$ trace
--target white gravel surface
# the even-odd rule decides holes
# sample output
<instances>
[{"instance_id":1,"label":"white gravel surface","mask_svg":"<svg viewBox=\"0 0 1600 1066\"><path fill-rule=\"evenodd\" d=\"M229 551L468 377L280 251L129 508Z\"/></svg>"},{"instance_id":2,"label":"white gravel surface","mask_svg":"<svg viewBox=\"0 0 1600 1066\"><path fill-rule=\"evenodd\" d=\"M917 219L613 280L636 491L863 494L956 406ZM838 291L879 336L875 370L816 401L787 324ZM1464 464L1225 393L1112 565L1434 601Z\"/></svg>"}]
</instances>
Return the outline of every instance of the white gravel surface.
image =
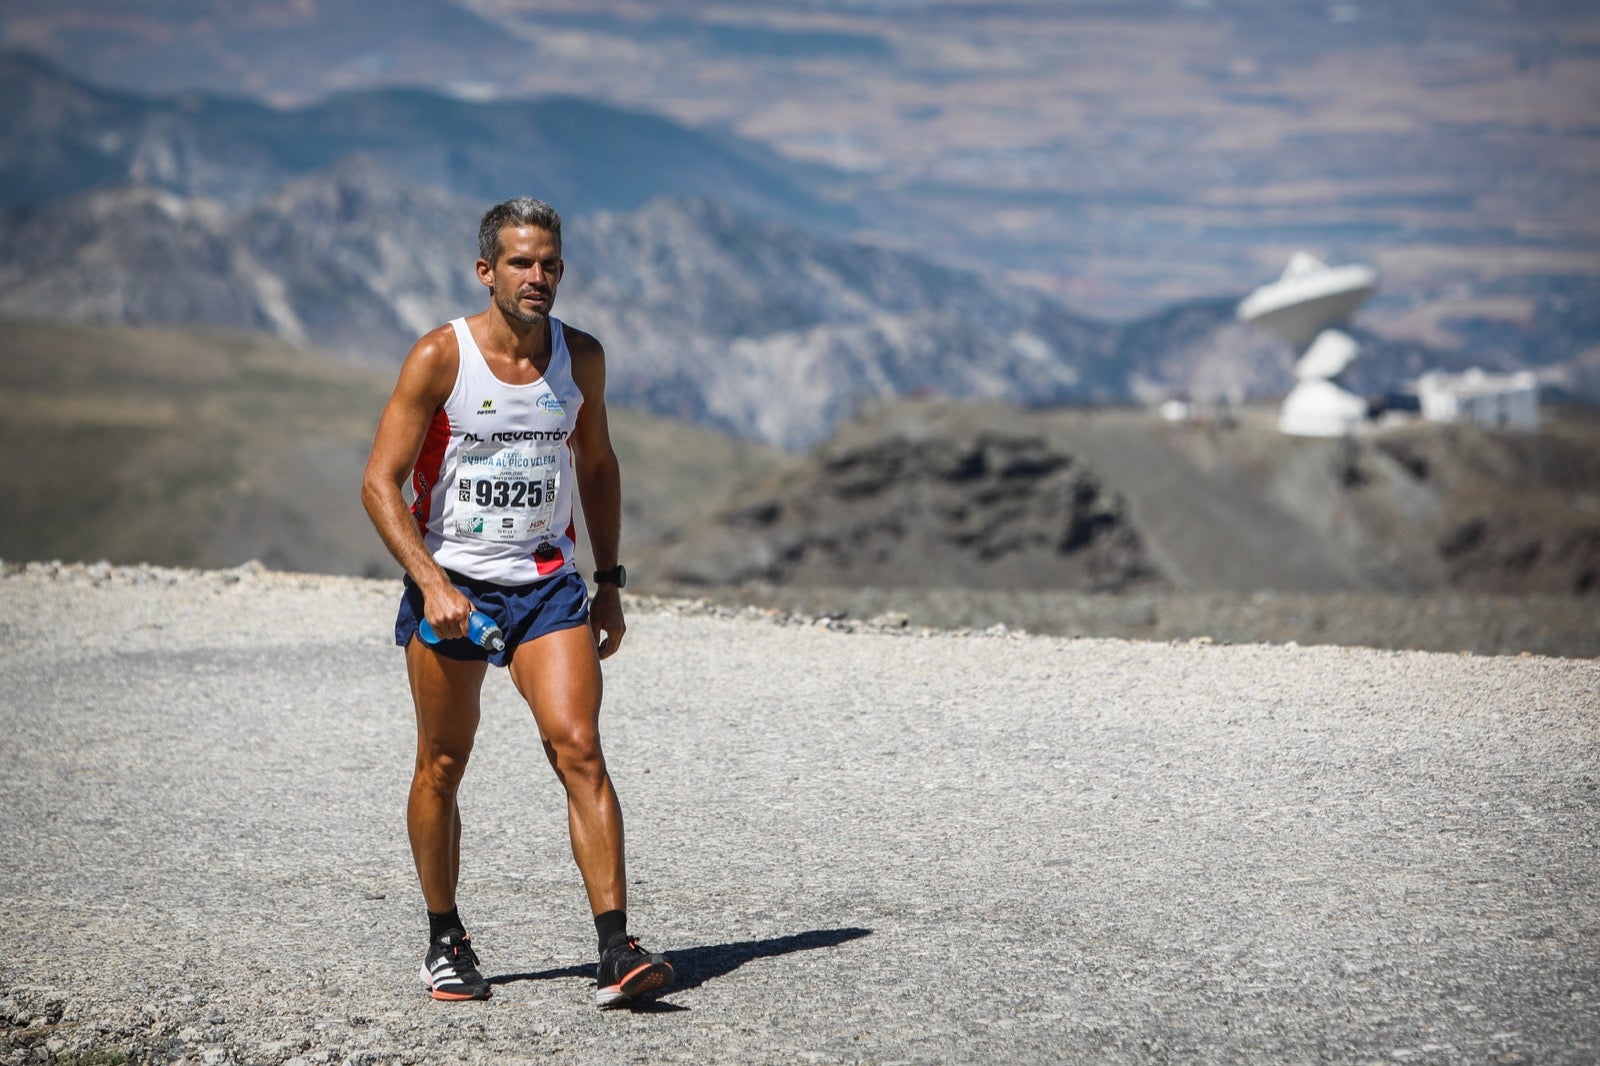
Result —
<instances>
[{"instance_id":1,"label":"white gravel surface","mask_svg":"<svg viewBox=\"0 0 1600 1066\"><path fill-rule=\"evenodd\" d=\"M563 804L527 714L502 673L490 677L478 750L463 793L466 834L461 906L497 991L485 1004L435 1004L415 981L426 932L402 823L413 736L400 650L392 646L393 583L266 573L35 566L0 576L0 933L0 1062L378 1063L673 1062L1594 1063L1600 1056L1599 662L1260 645L1175 644L903 631L633 598L627 644L607 665L606 748L628 820L634 930L677 962L679 987L646 1008L602 1014L592 1006L593 931L567 847Z\"/></svg>"}]
</instances>

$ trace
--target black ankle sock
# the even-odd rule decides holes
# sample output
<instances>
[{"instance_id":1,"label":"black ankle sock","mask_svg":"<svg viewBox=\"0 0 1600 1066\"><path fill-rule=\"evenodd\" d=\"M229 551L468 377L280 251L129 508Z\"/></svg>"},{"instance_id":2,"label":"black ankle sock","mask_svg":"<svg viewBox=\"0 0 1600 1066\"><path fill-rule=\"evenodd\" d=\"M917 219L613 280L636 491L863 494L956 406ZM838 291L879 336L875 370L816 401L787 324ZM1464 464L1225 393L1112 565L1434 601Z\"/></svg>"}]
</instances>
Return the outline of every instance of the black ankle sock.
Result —
<instances>
[{"instance_id":1,"label":"black ankle sock","mask_svg":"<svg viewBox=\"0 0 1600 1066\"><path fill-rule=\"evenodd\" d=\"M626 933L626 912L622 910L612 910L594 916L594 921L597 932L600 951L604 951L614 937Z\"/></svg>"},{"instance_id":2,"label":"black ankle sock","mask_svg":"<svg viewBox=\"0 0 1600 1066\"><path fill-rule=\"evenodd\" d=\"M464 933L465 930L458 913L458 908L452 907L448 912L438 913L427 911L430 931L429 935L430 943L437 941L441 936L452 930Z\"/></svg>"}]
</instances>

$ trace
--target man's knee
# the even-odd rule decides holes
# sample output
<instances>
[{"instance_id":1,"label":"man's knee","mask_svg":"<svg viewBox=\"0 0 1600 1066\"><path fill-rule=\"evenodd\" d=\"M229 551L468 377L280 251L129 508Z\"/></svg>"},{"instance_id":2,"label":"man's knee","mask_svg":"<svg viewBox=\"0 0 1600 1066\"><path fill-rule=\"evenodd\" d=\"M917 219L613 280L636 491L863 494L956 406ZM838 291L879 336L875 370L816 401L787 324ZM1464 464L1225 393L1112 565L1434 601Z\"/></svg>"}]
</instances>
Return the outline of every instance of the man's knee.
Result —
<instances>
[{"instance_id":1,"label":"man's knee","mask_svg":"<svg viewBox=\"0 0 1600 1066\"><path fill-rule=\"evenodd\" d=\"M605 775L605 765L597 729L587 724L552 732L544 739L547 754L558 774L565 780L570 777L580 781L596 782Z\"/></svg>"},{"instance_id":2,"label":"man's knee","mask_svg":"<svg viewBox=\"0 0 1600 1066\"><path fill-rule=\"evenodd\" d=\"M414 778L414 784L443 796L453 796L457 790L467 768L468 754L442 751L419 752Z\"/></svg>"}]
</instances>

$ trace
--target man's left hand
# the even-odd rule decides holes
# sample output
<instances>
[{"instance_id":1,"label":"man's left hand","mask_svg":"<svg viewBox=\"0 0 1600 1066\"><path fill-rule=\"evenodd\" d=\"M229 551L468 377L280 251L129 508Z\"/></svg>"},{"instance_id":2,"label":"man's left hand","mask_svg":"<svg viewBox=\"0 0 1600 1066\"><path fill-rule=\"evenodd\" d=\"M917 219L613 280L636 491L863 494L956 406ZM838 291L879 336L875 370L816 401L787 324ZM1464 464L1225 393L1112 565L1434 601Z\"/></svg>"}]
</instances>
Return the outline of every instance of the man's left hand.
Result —
<instances>
[{"instance_id":1,"label":"man's left hand","mask_svg":"<svg viewBox=\"0 0 1600 1066\"><path fill-rule=\"evenodd\" d=\"M603 660L619 650L626 628L621 603L621 594L617 586L610 584L598 584L590 603L590 625L596 640L599 658Z\"/></svg>"}]
</instances>

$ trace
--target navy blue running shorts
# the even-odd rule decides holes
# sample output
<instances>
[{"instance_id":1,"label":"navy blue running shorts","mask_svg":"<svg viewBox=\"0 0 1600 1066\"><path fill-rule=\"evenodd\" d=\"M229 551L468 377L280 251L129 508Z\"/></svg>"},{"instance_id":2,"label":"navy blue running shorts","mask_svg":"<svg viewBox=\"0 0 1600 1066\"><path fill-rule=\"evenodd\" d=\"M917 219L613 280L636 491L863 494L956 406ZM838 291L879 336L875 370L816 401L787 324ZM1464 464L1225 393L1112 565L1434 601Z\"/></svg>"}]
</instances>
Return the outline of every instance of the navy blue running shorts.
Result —
<instances>
[{"instance_id":1,"label":"navy blue running shorts","mask_svg":"<svg viewBox=\"0 0 1600 1066\"><path fill-rule=\"evenodd\" d=\"M571 570L531 585L501 586L446 570L450 582L501 628L507 646L499 652L491 652L463 637L447 639L429 647L447 658L463 661L487 661L497 666L506 666L519 644L554 632L587 624L589 618L587 589L581 575ZM424 615L424 594L407 574L396 622L395 643L404 648L416 633Z\"/></svg>"}]
</instances>

